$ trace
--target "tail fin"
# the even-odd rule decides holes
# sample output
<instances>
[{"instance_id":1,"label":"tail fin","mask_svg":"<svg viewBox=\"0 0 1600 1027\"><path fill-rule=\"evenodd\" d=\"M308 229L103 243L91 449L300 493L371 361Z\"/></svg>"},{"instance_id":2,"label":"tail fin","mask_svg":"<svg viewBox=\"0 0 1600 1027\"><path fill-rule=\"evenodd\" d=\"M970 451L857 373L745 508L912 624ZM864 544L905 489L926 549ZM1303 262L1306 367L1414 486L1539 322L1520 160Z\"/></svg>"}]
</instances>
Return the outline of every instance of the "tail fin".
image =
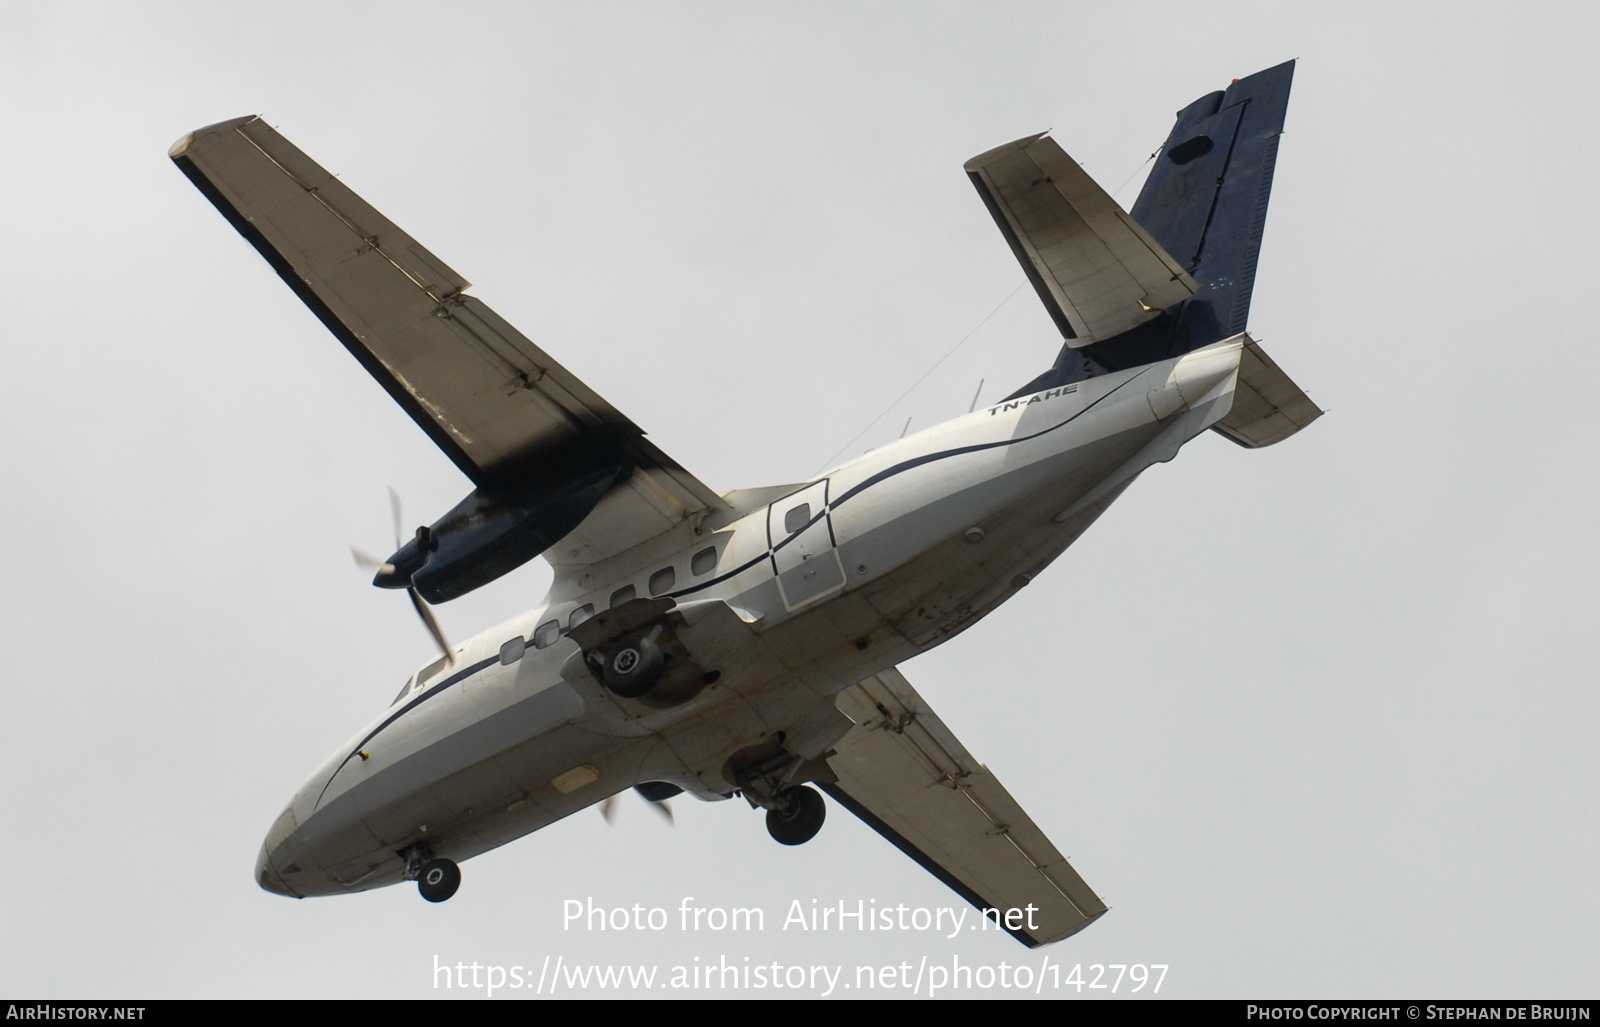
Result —
<instances>
[{"instance_id":1,"label":"tail fin","mask_svg":"<svg viewBox=\"0 0 1600 1027\"><path fill-rule=\"evenodd\" d=\"M1177 121L1129 215L1199 286L1193 297L1126 331L1087 346L1075 339L1064 345L1053 367L1013 395L1021 395L1113 371L1171 358L1245 331L1276 159L1295 64L1291 61L1233 82L1228 89L1200 98L1178 113Z\"/></svg>"},{"instance_id":2,"label":"tail fin","mask_svg":"<svg viewBox=\"0 0 1600 1027\"><path fill-rule=\"evenodd\" d=\"M1182 110L1156 164L1130 214L1190 272L1214 306L1219 339L1244 332L1294 66L1291 61L1234 82L1226 92L1211 93Z\"/></svg>"}]
</instances>

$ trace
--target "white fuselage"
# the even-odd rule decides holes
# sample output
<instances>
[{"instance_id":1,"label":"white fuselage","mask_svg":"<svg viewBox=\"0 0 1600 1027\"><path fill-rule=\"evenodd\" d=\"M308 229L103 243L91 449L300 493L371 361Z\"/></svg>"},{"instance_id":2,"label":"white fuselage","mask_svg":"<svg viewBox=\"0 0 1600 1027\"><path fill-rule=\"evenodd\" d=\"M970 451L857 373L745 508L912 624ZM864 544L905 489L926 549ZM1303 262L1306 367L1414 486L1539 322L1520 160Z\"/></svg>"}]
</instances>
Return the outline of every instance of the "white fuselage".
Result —
<instances>
[{"instance_id":1,"label":"white fuselage","mask_svg":"<svg viewBox=\"0 0 1600 1027\"><path fill-rule=\"evenodd\" d=\"M1232 402L1242 336L1174 359L1099 377L983 409L868 453L801 487L729 494L736 511L681 525L601 564L559 566L544 604L457 647L453 659L423 668L394 703L314 772L269 831L256 869L266 889L296 897L364 890L402 880L405 849L418 844L458 861L496 847L643 781L670 781L704 799L729 798L737 788L725 769L732 754L782 734L782 746L805 760L823 756L851 725L832 705L836 692L952 637L994 609L1061 553L1138 474L1226 415ZM672 598L695 657L718 670L719 678L687 702L662 710L617 697L598 684L566 630L575 620L636 595Z\"/></svg>"}]
</instances>

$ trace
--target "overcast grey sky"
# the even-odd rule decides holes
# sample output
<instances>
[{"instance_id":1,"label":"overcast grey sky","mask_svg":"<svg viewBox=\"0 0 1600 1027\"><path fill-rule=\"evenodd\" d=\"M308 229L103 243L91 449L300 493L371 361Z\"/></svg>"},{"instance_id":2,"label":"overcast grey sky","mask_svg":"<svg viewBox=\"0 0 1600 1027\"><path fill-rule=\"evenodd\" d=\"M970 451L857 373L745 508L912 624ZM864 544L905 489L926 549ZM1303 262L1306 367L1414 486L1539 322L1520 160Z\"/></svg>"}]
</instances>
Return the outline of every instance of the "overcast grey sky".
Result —
<instances>
[{"instance_id":1,"label":"overcast grey sky","mask_svg":"<svg viewBox=\"0 0 1600 1027\"><path fill-rule=\"evenodd\" d=\"M1594 264L1597 95L1594 7L1582 4L31 4L11 1L1 31L0 275L11 287L3 344L7 563L0 626L13 669L0 696L0 817L10 849L0 903L0 993L37 996L429 996L433 962L754 962L811 965L935 961L1169 964L1162 996L1595 996L1600 935L1600 757L1596 757ZM435 908L407 888L296 903L259 891L250 870L265 830L303 776L387 702L431 648L403 597L367 587L346 547L384 548L392 484L414 523L436 518L471 487L164 156L191 128L256 111L476 284L474 290L718 491L808 477L1023 281L960 165L974 153L1045 128L1110 191L1129 181L1191 99L1290 57L1298 60L1250 329L1329 415L1281 447L1250 453L1209 434L1145 477L1052 569L984 623L902 669L1113 907L1086 932L1031 957L1007 937L800 933L779 927L790 901L960 906L955 896L837 806L814 843L781 849L744 804L677 801L675 829L628 800L611 828L590 811L465 864L462 892ZM980 378L991 400L1047 367L1059 342L1026 287L854 449L963 413ZM563 932L562 900L675 908L685 899L766 909L762 934ZM535 603L550 577L539 562L439 611L447 633L461 639Z\"/></svg>"}]
</instances>

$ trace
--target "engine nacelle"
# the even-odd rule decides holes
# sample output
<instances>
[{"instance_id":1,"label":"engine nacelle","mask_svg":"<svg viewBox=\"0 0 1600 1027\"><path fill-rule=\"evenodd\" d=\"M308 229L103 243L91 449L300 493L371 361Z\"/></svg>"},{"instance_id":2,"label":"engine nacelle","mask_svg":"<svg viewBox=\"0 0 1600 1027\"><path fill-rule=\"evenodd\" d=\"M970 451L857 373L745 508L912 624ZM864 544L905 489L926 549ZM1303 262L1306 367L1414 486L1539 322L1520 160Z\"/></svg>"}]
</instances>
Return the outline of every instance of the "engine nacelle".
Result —
<instances>
[{"instance_id":1,"label":"engine nacelle","mask_svg":"<svg viewBox=\"0 0 1600 1027\"><path fill-rule=\"evenodd\" d=\"M379 570L373 585L395 589L411 586L429 603L441 603L468 593L535 558L577 527L589 514L626 470L619 465L563 481L543 482L521 491L476 489L433 525L417 529L417 534L386 561L393 570Z\"/></svg>"}]
</instances>

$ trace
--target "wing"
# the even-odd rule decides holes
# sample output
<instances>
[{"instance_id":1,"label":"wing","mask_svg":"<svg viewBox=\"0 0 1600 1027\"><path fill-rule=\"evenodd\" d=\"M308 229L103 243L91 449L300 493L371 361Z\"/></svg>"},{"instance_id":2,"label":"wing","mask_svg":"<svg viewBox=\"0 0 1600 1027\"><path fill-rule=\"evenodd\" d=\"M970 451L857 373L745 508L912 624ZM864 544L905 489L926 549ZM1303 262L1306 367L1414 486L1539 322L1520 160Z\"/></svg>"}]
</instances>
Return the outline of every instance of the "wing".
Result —
<instances>
[{"instance_id":1,"label":"wing","mask_svg":"<svg viewBox=\"0 0 1600 1027\"><path fill-rule=\"evenodd\" d=\"M1197 285L1179 264L1051 139L1042 134L1010 143L973 158L964 166L1068 344L1075 349L1107 339L1152 318L1195 293Z\"/></svg>"},{"instance_id":2,"label":"wing","mask_svg":"<svg viewBox=\"0 0 1600 1027\"><path fill-rule=\"evenodd\" d=\"M464 293L469 283L256 116L202 128L172 147L171 158L450 459L481 488L514 488L544 474L575 474L621 465L634 468L603 501L584 547L604 546L612 552L659 533L690 514L725 506L717 495L646 440L643 431L479 300Z\"/></svg>"},{"instance_id":3,"label":"wing","mask_svg":"<svg viewBox=\"0 0 1600 1027\"><path fill-rule=\"evenodd\" d=\"M886 671L843 691L837 705L856 724L827 761L838 781L820 787L980 910L1034 909L1032 930L1026 924L1009 932L1031 947L1060 940L1084 928L1107 909L992 774L975 761L897 670Z\"/></svg>"}]
</instances>

